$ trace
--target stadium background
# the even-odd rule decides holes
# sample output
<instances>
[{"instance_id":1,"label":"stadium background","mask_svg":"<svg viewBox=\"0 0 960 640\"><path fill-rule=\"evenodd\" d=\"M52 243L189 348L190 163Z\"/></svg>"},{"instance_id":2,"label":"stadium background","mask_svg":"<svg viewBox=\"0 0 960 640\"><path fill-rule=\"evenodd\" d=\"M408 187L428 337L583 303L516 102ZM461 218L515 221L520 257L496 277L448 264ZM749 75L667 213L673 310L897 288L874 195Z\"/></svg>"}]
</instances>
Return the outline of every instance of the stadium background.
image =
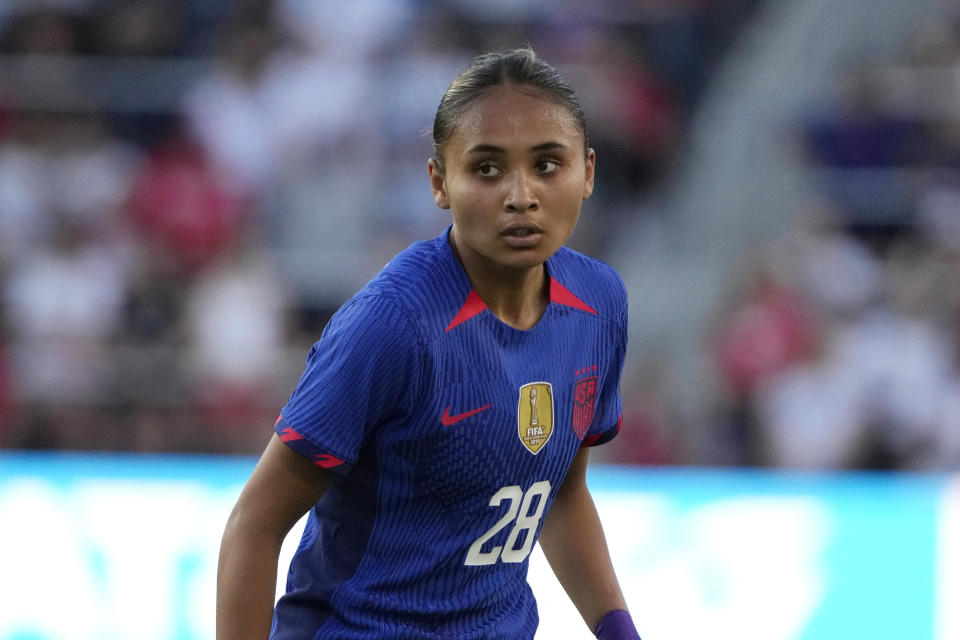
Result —
<instances>
[{"instance_id":1,"label":"stadium background","mask_svg":"<svg viewBox=\"0 0 960 640\"><path fill-rule=\"evenodd\" d=\"M727 637L790 638L874 637L959 638L960 622L945 603L960 600L959 499L949 475L960 467L960 84L960 4L947 0L608 0L590 3L537 0L176 1L0 0L0 450L0 622L0 638L194 638L210 628L209 571L225 512L330 313L397 251L449 224L430 199L424 169L434 108L448 82L476 52L528 43L563 72L581 94L598 157L598 183L571 244L618 267L629 287L632 314L623 435L595 455L598 498L612 533L645 637ZM849 560L869 539L872 554ZM669 571L651 557L676 559Z\"/></svg>"}]
</instances>

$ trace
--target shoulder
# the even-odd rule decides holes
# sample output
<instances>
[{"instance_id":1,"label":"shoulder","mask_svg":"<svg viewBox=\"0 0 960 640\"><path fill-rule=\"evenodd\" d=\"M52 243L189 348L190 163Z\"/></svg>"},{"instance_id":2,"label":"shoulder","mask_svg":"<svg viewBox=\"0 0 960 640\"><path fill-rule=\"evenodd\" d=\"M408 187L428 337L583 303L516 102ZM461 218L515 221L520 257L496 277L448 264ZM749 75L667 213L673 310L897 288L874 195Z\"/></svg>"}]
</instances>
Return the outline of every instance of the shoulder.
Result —
<instances>
[{"instance_id":1,"label":"shoulder","mask_svg":"<svg viewBox=\"0 0 960 640\"><path fill-rule=\"evenodd\" d=\"M415 324L406 310L392 298L364 289L347 300L334 314L326 325L320 338L312 347L308 356L308 362L322 355L325 362L330 359L349 359L375 360L381 357L400 358L402 354L416 352L422 343Z\"/></svg>"},{"instance_id":2,"label":"shoulder","mask_svg":"<svg viewBox=\"0 0 960 640\"><path fill-rule=\"evenodd\" d=\"M375 335L381 335L388 340L403 338L402 343L420 343L421 319L424 309L430 307L426 300L431 278L435 279L438 271L437 265L442 262L443 253L436 239L414 243L391 259L377 274L339 308L328 325L328 330L348 326L350 330Z\"/></svg>"},{"instance_id":3,"label":"shoulder","mask_svg":"<svg viewBox=\"0 0 960 640\"><path fill-rule=\"evenodd\" d=\"M415 242L394 257L354 298L374 298L390 304L405 315L423 336L442 331L461 307L470 288L469 282L456 265L444 233L430 240Z\"/></svg>"},{"instance_id":4,"label":"shoulder","mask_svg":"<svg viewBox=\"0 0 960 640\"><path fill-rule=\"evenodd\" d=\"M398 298L409 297L437 275L438 267L442 265L449 251L446 246L446 233L433 239L415 242L392 258L367 285L364 289L372 289Z\"/></svg>"},{"instance_id":5,"label":"shoulder","mask_svg":"<svg viewBox=\"0 0 960 640\"><path fill-rule=\"evenodd\" d=\"M579 298L596 310L600 316L619 321L626 314L627 304L627 292L621 277L613 267L602 261L588 256L566 247L561 247L548 262L551 277Z\"/></svg>"}]
</instances>

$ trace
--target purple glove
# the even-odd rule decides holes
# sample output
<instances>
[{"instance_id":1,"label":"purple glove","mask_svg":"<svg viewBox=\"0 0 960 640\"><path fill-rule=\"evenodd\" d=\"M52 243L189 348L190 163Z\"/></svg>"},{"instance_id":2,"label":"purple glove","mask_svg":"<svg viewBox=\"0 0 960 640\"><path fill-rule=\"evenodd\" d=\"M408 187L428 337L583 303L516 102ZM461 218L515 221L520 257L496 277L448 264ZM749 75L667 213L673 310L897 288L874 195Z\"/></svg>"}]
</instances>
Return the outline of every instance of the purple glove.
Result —
<instances>
[{"instance_id":1,"label":"purple glove","mask_svg":"<svg viewBox=\"0 0 960 640\"><path fill-rule=\"evenodd\" d=\"M626 610L618 609L609 611L600 621L596 626L594 630L595 637L599 640L641 640L630 615Z\"/></svg>"}]
</instances>

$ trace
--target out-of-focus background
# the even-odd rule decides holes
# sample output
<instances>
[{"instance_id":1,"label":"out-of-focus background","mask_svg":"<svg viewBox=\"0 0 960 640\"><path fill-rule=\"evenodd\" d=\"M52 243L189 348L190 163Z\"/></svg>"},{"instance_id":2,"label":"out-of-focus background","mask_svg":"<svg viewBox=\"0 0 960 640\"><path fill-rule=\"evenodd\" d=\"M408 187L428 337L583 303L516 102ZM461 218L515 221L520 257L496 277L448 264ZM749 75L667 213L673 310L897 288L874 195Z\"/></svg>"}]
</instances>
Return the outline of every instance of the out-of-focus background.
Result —
<instances>
[{"instance_id":1,"label":"out-of-focus background","mask_svg":"<svg viewBox=\"0 0 960 640\"><path fill-rule=\"evenodd\" d=\"M0 451L0 534L0 639L209 637L211 565L225 514L330 314L398 251L447 227L449 217L432 203L425 168L435 107L450 80L479 52L530 44L579 90L598 157L597 186L570 244L617 267L632 300L629 357L623 382L624 428L615 445L596 449L598 499L630 533L618 558L657 638L719 637L800 638L864 637L858 602L886 610L872 637L960 639L960 621L944 603L960 601L959 499L947 489L960 460L960 7L955 0L351 0L0 0ZM157 610L178 612L148 626L126 621L139 587L164 581L145 569L137 580L136 547L115 563L118 540L154 540L128 521L102 546L77 523L164 515L158 535L187 526L185 512L161 502L213 515L195 534L205 542L167 552L171 586ZM69 625L31 611L53 579L89 580L58 592L87 623ZM141 496L82 510L90 486L144 486ZM857 565L835 559L881 533L890 541ZM740 601L776 612L773 600L793 607L760 623ZM78 550L47 564L3 564L42 559L65 544ZM689 614L678 613L647 600L665 592ZM699 529L734 522L715 538ZM873 592L880 581L910 589ZM905 544L923 557L896 555Z\"/></svg>"}]
</instances>

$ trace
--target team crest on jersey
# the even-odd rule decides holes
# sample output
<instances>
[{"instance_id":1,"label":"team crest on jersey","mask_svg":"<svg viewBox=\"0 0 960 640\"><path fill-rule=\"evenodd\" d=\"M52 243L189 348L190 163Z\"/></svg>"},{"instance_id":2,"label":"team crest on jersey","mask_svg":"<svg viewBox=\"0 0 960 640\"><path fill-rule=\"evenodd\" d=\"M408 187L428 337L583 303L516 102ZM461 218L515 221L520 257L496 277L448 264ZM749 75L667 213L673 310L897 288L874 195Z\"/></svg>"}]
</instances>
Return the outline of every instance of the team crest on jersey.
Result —
<instances>
[{"instance_id":1,"label":"team crest on jersey","mask_svg":"<svg viewBox=\"0 0 960 640\"><path fill-rule=\"evenodd\" d=\"M522 443L531 453L536 454L541 450L553 433L554 417L554 409L552 385L548 382L533 382L521 386L519 392L518 415L518 434Z\"/></svg>"},{"instance_id":2,"label":"team crest on jersey","mask_svg":"<svg viewBox=\"0 0 960 640\"><path fill-rule=\"evenodd\" d=\"M575 386L572 425L578 439L582 440L593 420L598 377L595 376L578 381Z\"/></svg>"}]
</instances>

